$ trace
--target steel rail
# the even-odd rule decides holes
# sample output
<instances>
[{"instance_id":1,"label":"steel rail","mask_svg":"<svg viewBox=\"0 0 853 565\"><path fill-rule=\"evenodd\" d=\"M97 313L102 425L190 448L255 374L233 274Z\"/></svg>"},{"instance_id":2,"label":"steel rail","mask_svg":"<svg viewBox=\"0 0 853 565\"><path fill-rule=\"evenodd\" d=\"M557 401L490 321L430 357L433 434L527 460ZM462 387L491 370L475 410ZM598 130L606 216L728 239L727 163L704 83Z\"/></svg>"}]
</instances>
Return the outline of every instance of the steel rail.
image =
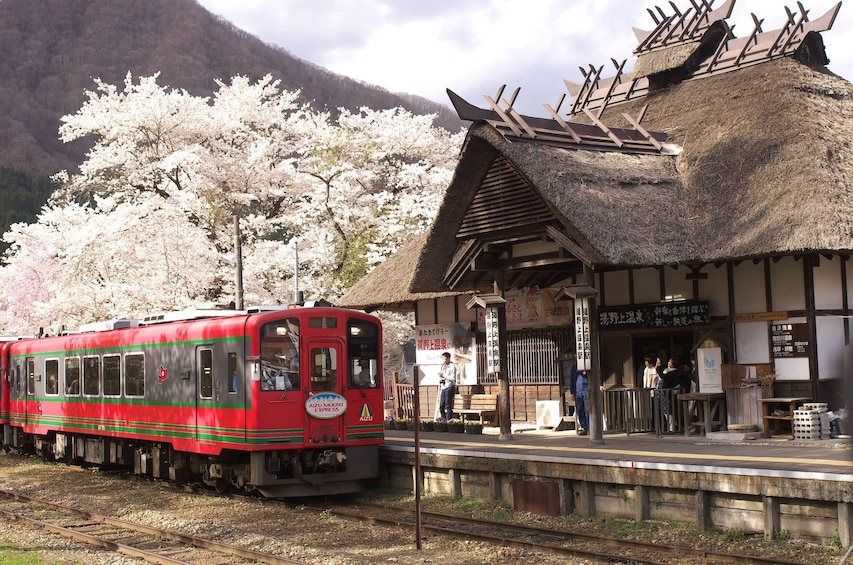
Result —
<instances>
[{"instance_id":1,"label":"steel rail","mask_svg":"<svg viewBox=\"0 0 853 565\"><path fill-rule=\"evenodd\" d=\"M0 495L19 502L42 505L53 509L78 515L94 522L151 536L160 537L174 542L272 565L304 565L304 562L280 557L234 546L195 536L189 536L163 529L130 522L89 512L20 494L0 490ZM0 509L1 513L13 519L25 521L70 538L114 551L141 558L154 563L163 563L164 565L187 564L187 562L175 559L131 546L107 540L85 533Z\"/></svg>"},{"instance_id":2,"label":"steel rail","mask_svg":"<svg viewBox=\"0 0 853 565\"><path fill-rule=\"evenodd\" d=\"M423 528L438 533L514 545L518 547L545 552L598 558L602 559L627 558L638 563L667 563L635 555L615 554L568 548L556 543L576 542L601 544L634 552L639 550L654 555L682 558L691 557L700 562L718 562L735 564L780 565L803 565L802 562L795 562L774 558L735 554L711 550L696 549L689 547L622 539L575 532L504 523L468 517L426 512L422 512L422 518L435 522L449 522L451 527L431 525ZM502 531L515 536L534 536L550 540L552 542L520 541L516 538L493 534L482 534L466 531L464 527L473 525L492 532ZM414 519L414 510L363 503L358 503L357 508L364 508L383 513L393 512ZM332 509L332 513L346 518L365 520L364 516L344 510ZM402 522L396 518L387 519L372 517L369 519L392 523L411 525L408 521Z\"/></svg>"}]
</instances>

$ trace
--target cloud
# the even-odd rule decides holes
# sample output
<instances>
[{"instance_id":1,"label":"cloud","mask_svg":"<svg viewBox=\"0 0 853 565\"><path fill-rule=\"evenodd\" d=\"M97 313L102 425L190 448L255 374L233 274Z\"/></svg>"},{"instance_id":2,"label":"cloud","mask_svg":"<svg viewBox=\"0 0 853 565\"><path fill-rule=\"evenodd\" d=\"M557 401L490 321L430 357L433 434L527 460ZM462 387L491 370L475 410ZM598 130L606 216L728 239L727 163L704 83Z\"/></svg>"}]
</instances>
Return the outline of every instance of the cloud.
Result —
<instances>
[{"instance_id":1,"label":"cloud","mask_svg":"<svg viewBox=\"0 0 853 565\"><path fill-rule=\"evenodd\" d=\"M545 115L542 103L554 104L565 90L563 79L581 82L583 77L578 67L606 66L602 76L613 76L612 58L620 62L627 59L626 69L633 68L632 52L637 43L631 27L649 30L655 25L646 10L659 6L669 15L673 11L667 1L582 0L532 0L526 3L515 0L432 0L426 3L395 0L223 0L198 0L206 9L265 41L331 71L394 91L420 95L448 105L445 89L450 88L474 104L483 105L482 95L493 96L503 83L509 91L521 87L516 107L526 114ZM796 3L776 0L739 0L729 21L738 37L746 36L752 29L751 11L764 20L763 30L773 30L786 22L785 4L797 11ZM829 69L845 77L853 77L853 54L847 46L853 44L853 10L847 15L843 7L831 31L822 33L830 61ZM810 19L817 18L835 5L835 0L805 0ZM687 2L676 0L683 10Z\"/></svg>"}]
</instances>

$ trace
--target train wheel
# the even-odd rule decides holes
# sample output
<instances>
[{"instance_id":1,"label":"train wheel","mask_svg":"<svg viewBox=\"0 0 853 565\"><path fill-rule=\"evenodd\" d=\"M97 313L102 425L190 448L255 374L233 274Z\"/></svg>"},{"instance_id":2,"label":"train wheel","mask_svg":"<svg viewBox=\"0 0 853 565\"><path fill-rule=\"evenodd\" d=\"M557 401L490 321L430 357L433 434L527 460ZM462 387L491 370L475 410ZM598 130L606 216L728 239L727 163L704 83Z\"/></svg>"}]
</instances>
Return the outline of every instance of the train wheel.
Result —
<instances>
[{"instance_id":1,"label":"train wheel","mask_svg":"<svg viewBox=\"0 0 853 565\"><path fill-rule=\"evenodd\" d=\"M223 494L230 490L230 486L228 482L224 479L216 479L214 483L214 488L218 493Z\"/></svg>"}]
</instances>

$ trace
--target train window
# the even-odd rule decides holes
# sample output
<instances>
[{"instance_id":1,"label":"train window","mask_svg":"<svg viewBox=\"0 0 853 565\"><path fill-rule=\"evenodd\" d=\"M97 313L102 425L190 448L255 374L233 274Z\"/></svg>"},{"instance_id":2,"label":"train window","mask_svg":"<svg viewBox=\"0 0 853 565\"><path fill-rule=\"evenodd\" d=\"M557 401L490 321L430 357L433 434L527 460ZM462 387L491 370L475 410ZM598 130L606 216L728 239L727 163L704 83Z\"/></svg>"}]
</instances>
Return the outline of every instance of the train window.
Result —
<instances>
[{"instance_id":1,"label":"train window","mask_svg":"<svg viewBox=\"0 0 853 565\"><path fill-rule=\"evenodd\" d=\"M140 397L144 396L144 386L145 382L144 375L144 356L141 354L127 354L124 359L125 365L125 395Z\"/></svg>"},{"instance_id":2,"label":"train window","mask_svg":"<svg viewBox=\"0 0 853 565\"><path fill-rule=\"evenodd\" d=\"M26 363L27 369L27 391L29 395L35 395L35 362L33 358L28 358Z\"/></svg>"},{"instance_id":3,"label":"train window","mask_svg":"<svg viewBox=\"0 0 853 565\"><path fill-rule=\"evenodd\" d=\"M311 348L310 359L311 365L310 369L311 381L311 390L315 392L326 391L334 391L337 387L337 350L333 348L323 348Z\"/></svg>"},{"instance_id":4,"label":"train window","mask_svg":"<svg viewBox=\"0 0 853 565\"><path fill-rule=\"evenodd\" d=\"M100 394L100 365L99 358L95 356L96 357L84 357L83 362L83 394L89 396L95 396Z\"/></svg>"},{"instance_id":5,"label":"train window","mask_svg":"<svg viewBox=\"0 0 853 565\"><path fill-rule=\"evenodd\" d=\"M120 396L121 392L120 355L104 355L103 360L103 388L105 396Z\"/></svg>"},{"instance_id":6,"label":"train window","mask_svg":"<svg viewBox=\"0 0 853 565\"><path fill-rule=\"evenodd\" d=\"M360 358L350 358L350 387L355 388L377 388L379 385L379 364L378 359Z\"/></svg>"},{"instance_id":7,"label":"train window","mask_svg":"<svg viewBox=\"0 0 853 565\"><path fill-rule=\"evenodd\" d=\"M281 391L300 388L299 366L299 345L300 327L298 318L289 318L266 324L262 327L261 336L261 391Z\"/></svg>"},{"instance_id":8,"label":"train window","mask_svg":"<svg viewBox=\"0 0 853 565\"><path fill-rule=\"evenodd\" d=\"M212 398L213 394L213 351L210 349L200 349L198 354L199 358L198 374L199 384L199 393L202 398Z\"/></svg>"},{"instance_id":9,"label":"train window","mask_svg":"<svg viewBox=\"0 0 853 565\"><path fill-rule=\"evenodd\" d=\"M347 352L349 360L349 386L355 388L376 388L381 386L380 367L380 330L377 324L359 320L349 320L347 327Z\"/></svg>"},{"instance_id":10,"label":"train window","mask_svg":"<svg viewBox=\"0 0 853 565\"><path fill-rule=\"evenodd\" d=\"M236 394L238 387L237 357L237 354L233 352L228 352L228 373L229 377L228 382L228 393Z\"/></svg>"},{"instance_id":11,"label":"train window","mask_svg":"<svg viewBox=\"0 0 853 565\"><path fill-rule=\"evenodd\" d=\"M368 322L350 320L348 324L348 333L351 338L376 338L378 335L378 328L376 324Z\"/></svg>"},{"instance_id":12,"label":"train window","mask_svg":"<svg viewBox=\"0 0 853 565\"><path fill-rule=\"evenodd\" d=\"M80 394L80 357L67 357L65 360L65 379L66 395L75 395L75 396Z\"/></svg>"},{"instance_id":13,"label":"train window","mask_svg":"<svg viewBox=\"0 0 853 565\"><path fill-rule=\"evenodd\" d=\"M49 359L45 361L45 393L48 395L59 395L59 359Z\"/></svg>"}]
</instances>

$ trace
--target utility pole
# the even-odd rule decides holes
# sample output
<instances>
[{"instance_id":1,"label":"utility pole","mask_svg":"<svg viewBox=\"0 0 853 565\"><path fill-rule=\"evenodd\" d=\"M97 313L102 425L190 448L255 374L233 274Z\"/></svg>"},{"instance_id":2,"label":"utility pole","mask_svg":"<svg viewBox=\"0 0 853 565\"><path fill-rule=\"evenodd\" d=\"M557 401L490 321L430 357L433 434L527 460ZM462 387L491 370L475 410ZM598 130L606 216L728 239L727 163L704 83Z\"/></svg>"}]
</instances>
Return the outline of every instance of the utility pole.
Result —
<instances>
[{"instance_id":1,"label":"utility pole","mask_svg":"<svg viewBox=\"0 0 853 565\"><path fill-rule=\"evenodd\" d=\"M236 269L236 309L241 311L244 307L244 296L243 281L241 236L239 222L239 215L235 213L234 218L235 247Z\"/></svg>"}]
</instances>

